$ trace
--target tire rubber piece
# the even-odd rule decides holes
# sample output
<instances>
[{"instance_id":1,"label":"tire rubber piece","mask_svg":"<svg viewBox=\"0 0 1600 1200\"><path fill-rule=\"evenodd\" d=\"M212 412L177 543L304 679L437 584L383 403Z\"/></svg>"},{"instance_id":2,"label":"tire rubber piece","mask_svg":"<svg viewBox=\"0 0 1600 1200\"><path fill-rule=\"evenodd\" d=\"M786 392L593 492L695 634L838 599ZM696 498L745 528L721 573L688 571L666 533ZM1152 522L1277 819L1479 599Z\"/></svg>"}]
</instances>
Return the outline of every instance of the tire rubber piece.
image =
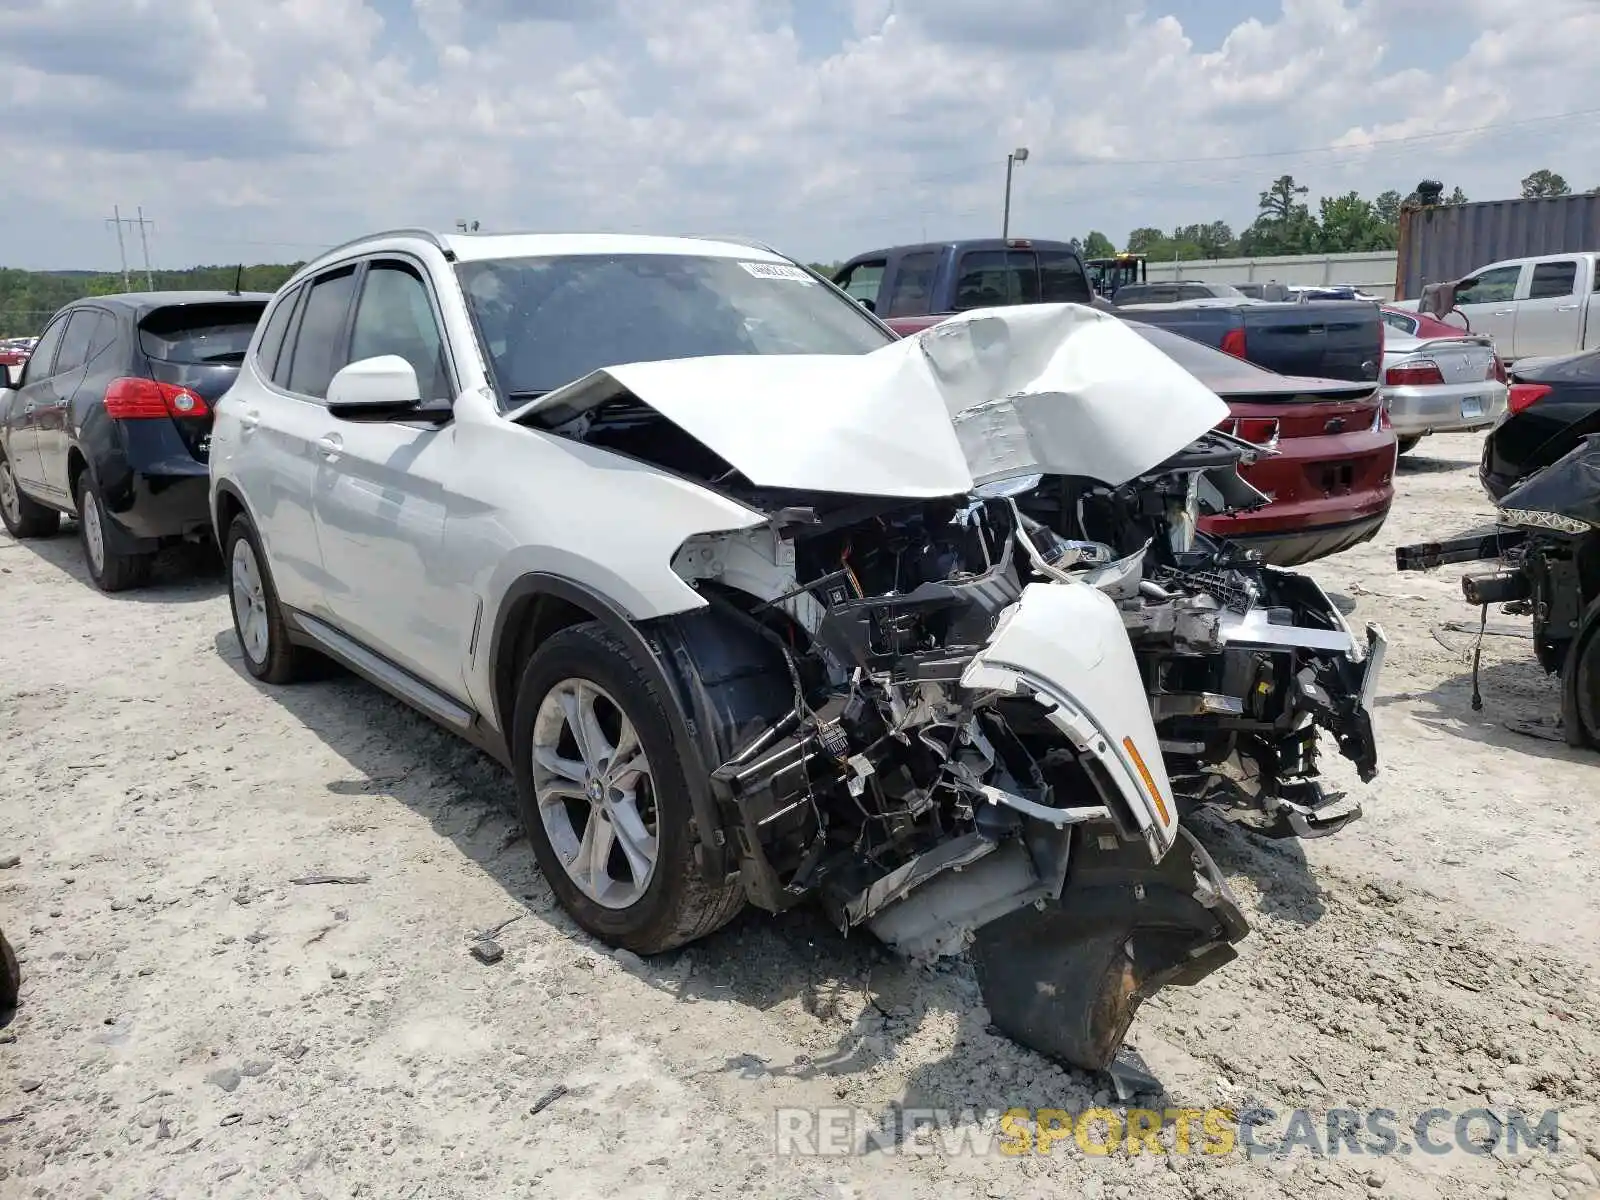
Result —
<instances>
[{"instance_id":1,"label":"tire rubber piece","mask_svg":"<svg viewBox=\"0 0 1600 1200\"><path fill-rule=\"evenodd\" d=\"M60 511L38 503L22 492L13 472L11 481L16 489L19 513L15 520L0 508L0 517L11 536L18 540L52 537L59 532L62 515Z\"/></svg>"},{"instance_id":2,"label":"tire rubber piece","mask_svg":"<svg viewBox=\"0 0 1600 1200\"><path fill-rule=\"evenodd\" d=\"M1421 436L1411 436L1398 438L1398 454L1403 455L1408 453L1415 449L1421 440Z\"/></svg>"},{"instance_id":3,"label":"tire rubber piece","mask_svg":"<svg viewBox=\"0 0 1600 1200\"><path fill-rule=\"evenodd\" d=\"M103 566L97 573L90 554L85 523L79 518L80 540L84 553L85 565L94 583L104 593L115 593L144 586L148 583L153 569L155 555L149 552L129 554L117 553L104 533L104 525L109 519L103 497L88 470L84 470L79 477L76 497L80 515L83 511L84 496L92 491L100 516L102 526Z\"/></svg>"},{"instance_id":4,"label":"tire rubber piece","mask_svg":"<svg viewBox=\"0 0 1600 1200\"><path fill-rule=\"evenodd\" d=\"M1152 863L1143 841L1123 842L1109 825L1077 826L1061 898L1019 910L977 929L972 950L983 997L994 1025L1015 1041L1084 1070L1108 1070L1143 1000L1165 985L1192 985L1237 956L1233 946L1249 929L1207 854L1181 825L1179 840L1159 863ZM1216 902L1209 908L1196 899L1196 892L1210 889Z\"/></svg>"},{"instance_id":5,"label":"tire rubber piece","mask_svg":"<svg viewBox=\"0 0 1600 1200\"><path fill-rule=\"evenodd\" d=\"M662 953L706 936L729 922L745 904L739 883L712 885L702 879L693 859L690 797L665 711L672 698L661 695L621 641L597 621L569 627L551 636L531 656L519 682L510 745L514 762L521 820L542 873L563 907L583 929L604 942L640 954ZM633 725L649 763L656 801L658 857L652 877L641 899L625 909L608 909L588 899L571 879L547 837L534 795L531 752L533 725L542 700L553 686L568 678L584 678L602 687L619 705Z\"/></svg>"},{"instance_id":6,"label":"tire rubber piece","mask_svg":"<svg viewBox=\"0 0 1600 1200\"><path fill-rule=\"evenodd\" d=\"M309 652L291 642L268 566L257 536L249 519L242 515L235 518L227 532L224 551L224 566L230 609L241 656L247 671L256 679L271 684L289 684L309 675ZM246 541L253 551L266 605L268 628L268 647L265 660L259 664L253 661L246 650L232 589L232 566L234 547L239 540Z\"/></svg>"}]
</instances>

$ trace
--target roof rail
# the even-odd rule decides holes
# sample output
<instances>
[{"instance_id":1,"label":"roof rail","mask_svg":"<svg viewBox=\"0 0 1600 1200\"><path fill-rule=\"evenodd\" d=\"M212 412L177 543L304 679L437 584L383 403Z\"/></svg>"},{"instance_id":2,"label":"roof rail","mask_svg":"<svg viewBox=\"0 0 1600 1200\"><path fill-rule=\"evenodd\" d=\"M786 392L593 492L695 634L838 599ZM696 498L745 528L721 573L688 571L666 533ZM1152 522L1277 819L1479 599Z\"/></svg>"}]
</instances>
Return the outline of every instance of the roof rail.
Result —
<instances>
[{"instance_id":1,"label":"roof rail","mask_svg":"<svg viewBox=\"0 0 1600 1200\"><path fill-rule=\"evenodd\" d=\"M372 232L330 247L315 257L319 259L357 245L387 237L408 236L424 239L442 251L447 249L436 230L420 227L404 227Z\"/></svg>"}]
</instances>

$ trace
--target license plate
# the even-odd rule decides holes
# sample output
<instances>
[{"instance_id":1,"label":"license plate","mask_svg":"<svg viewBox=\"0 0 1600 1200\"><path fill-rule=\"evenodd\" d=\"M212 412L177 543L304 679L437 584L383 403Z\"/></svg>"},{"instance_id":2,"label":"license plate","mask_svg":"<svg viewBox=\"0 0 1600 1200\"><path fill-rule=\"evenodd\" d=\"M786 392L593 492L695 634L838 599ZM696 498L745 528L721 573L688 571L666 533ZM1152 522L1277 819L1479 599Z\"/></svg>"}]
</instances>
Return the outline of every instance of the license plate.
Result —
<instances>
[{"instance_id":1,"label":"license plate","mask_svg":"<svg viewBox=\"0 0 1600 1200\"><path fill-rule=\"evenodd\" d=\"M1461 414L1463 418L1472 418L1481 416L1483 412L1483 399L1479 396L1464 398L1461 402Z\"/></svg>"}]
</instances>

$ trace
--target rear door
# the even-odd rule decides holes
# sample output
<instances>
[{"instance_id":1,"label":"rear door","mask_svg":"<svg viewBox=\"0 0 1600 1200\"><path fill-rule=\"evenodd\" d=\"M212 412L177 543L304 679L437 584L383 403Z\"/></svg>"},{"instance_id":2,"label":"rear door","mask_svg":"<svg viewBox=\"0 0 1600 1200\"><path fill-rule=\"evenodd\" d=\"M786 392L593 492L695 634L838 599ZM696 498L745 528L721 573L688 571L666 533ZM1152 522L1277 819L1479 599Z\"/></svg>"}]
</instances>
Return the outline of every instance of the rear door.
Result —
<instances>
[{"instance_id":1,"label":"rear door","mask_svg":"<svg viewBox=\"0 0 1600 1200\"><path fill-rule=\"evenodd\" d=\"M348 316L354 294L356 267L352 264L326 270L274 302L254 369L262 382L240 397L236 474L254 513L280 599L289 607L327 617L329 582L314 523L314 494L317 481L317 443L330 422L324 403L336 356L342 356L348 336ZM284 305L292 305L280 345L277 336L277 316Z\"/></svg>"},{"instance_id":2,"label":"rear door","mask_svg":"<svg viewBox=\"0 0 1600 1200\"><path fill-rule=\"evenodd\" d=\"M434 420L342 420L328 413L318 440L315 517L318 539L327 568L329 608L340 628L379 654L459 700L467 696L463 673L475 605L463 583L441 567L447 496L443 482L454 434L448 423L457 390L432 289L418 265L400 256L373 259L362 273L345 361L354 362L385 355L400 355L415 369L424 401L440 415Z\"/></svg>"},{"instance_id":3,"label":"rear door","mask_svg":"<svg viewBox=\"0 0 1600 1200\"><path fill-rule=\"evenodd\" d=\"M22 378L10 401L6 434L6 453L16 479L37 494L44 486L42 467L38 444L38 431L41 407L52 403L54 363L71 316L69 311L59 315L47 326L24 367Z\"/></svg>"},{"instance_id":4,"label":"rear door","mask_svg":"<svg viewBox=\"0 0 1600 1200\"><path fill-rule=\"evenodd\" d=\"M1588 282L1579 260L1575 257L1532 263L1519 290L1512 345L1514 358L1573 354L1581 348L1583 311L1580 286L1586 290Z\"/></svg>"},{"instance_id":5,"label":"rear door","mask_svg":"<svg viewBox=\"0 0 1600 1200\"><path fill-rule=\"evenodd\" d=\"M1514 341L1518 317L1517 298L1525 264L1518 262L1493 265L1477 273L1470 287L1457 290L1457 305L1469 323L1470 331L1489 335L1494 341L1497 352L1504 358L1515 357Z\"/></svg>"}]
</instances>

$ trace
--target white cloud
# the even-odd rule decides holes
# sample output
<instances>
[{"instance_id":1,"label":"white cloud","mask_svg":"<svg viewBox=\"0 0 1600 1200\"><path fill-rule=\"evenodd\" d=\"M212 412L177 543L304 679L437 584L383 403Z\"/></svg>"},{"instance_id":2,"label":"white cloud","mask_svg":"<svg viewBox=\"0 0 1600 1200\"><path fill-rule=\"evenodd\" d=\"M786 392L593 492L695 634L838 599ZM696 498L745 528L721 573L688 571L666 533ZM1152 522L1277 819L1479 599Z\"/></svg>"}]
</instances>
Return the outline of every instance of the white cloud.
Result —
<instances>
[{"instance_id":1,"label":"white cloud","mask_svg":"<svg viewBox=\"0 0 1600 1200\"><path fill-rule=\"evenodd\" d=\"M1257 15L1196 42L1160 0L1010 0L1000 8L956 0L605 0L14 0L0 12L1 263L30 266L107 266L116 256L104 219L115 202L154 217L161 263L287 259L378 226L478 218L488 227L731 231L766 238L802 256L831 258L892 241L997 233L1005 152L1024 143L1033 154L1017 175L1012 228L1045 237L1222 219L1243 227L1267 181L1287 170L1320 193L1406 189L1430 175L1481 199L1514 194L1520 176L1546 165L1586 188L1598 138L1593 119L1530 123L1438 140L1395 140L1600 106L1600 81L1586 66L1600 35L1600 3L1578 0L1262 0ZM835 22L832 52L816 53L822 10Z\"/></svg>"}]
</instances>

